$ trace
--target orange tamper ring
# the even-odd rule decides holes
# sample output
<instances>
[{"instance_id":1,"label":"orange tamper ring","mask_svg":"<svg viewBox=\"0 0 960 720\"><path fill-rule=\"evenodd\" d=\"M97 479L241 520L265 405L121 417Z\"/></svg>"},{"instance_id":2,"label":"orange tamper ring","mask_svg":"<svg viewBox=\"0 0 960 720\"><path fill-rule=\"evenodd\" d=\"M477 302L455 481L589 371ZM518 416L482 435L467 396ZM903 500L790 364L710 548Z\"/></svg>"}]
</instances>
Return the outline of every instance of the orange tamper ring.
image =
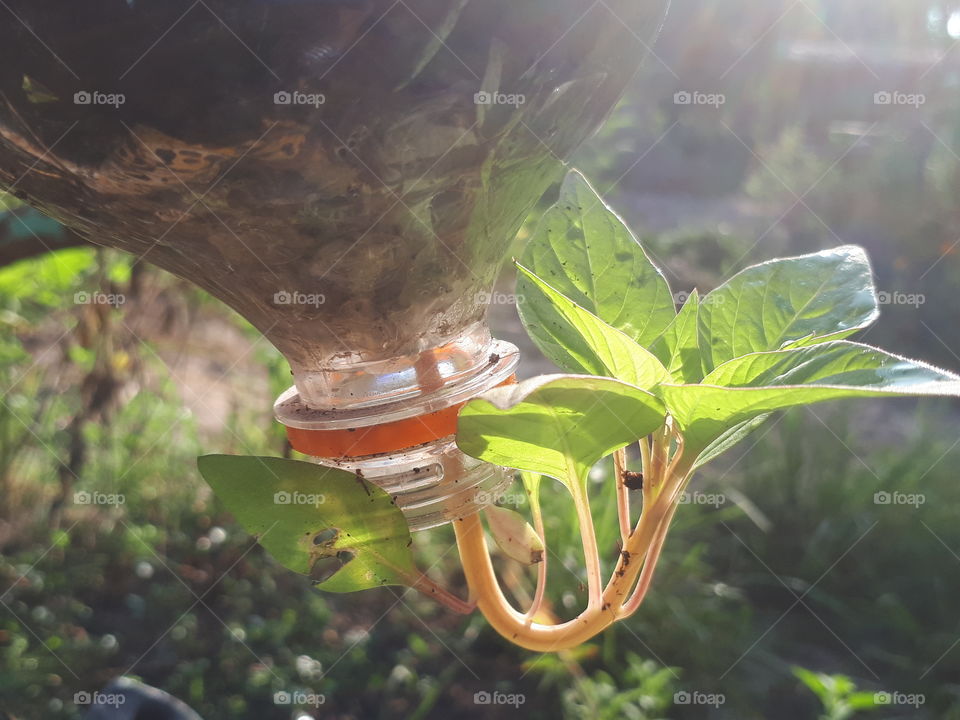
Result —
<instances>
[{"instance_id":1,"label":"orange tamper ring","mask_svg":"<svg viewBox=\"0 0 960 720\"><path fill-rule=\"evenodd\" d=\"M291 445L297 451L314 457L331 458L352 458L387 453L405 449L455 434L458 414L467 401L431 413L382 424L348 429L317 430L286 427L287 435ZM516 376L512 375L499 386L517 383Z\"/></svg>"}]
</instances>

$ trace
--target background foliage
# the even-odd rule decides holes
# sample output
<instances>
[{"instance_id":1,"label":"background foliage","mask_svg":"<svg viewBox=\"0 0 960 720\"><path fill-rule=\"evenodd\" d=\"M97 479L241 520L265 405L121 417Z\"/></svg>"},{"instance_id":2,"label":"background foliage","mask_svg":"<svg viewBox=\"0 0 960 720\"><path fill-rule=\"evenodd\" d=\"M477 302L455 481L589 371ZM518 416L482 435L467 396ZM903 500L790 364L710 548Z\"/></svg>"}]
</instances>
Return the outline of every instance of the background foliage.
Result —
<instances>
[{"instance_id":1,"label":"background foliage","mask_svg":"<svg viewBox=\"0 0 960 720\"><path fill-rule=\"evenodd\" d=\"M573 654L540 657L507 646L477 617L457 618L414 596L387 589L344 597L318 594L306 580L281 569L238 528L196 475L194 457L202 452L284 455L288 451L268 412L273 397L289 383L288 370L274 351L220 305L175 279L113 253L72 248L0 270L0 552L0 718L77 718L73 693L100 688L113 676L127 672L183 698L205 717L510 717L516 709L475 705L474 692L524 693L523 713L532 718L849 718L852 690L925 695L923 706L875 709L873 717L960 718L960 653L957 407L945 402L863 403L787 413L771 421L742 452L702 471L692 490L716 501L681 507L647 605L636 617ZM890 304L865 340L958 370L960 338L956 316L960 126L956 94L960 9L947 2L786 0L676 0L656 53L601 135L582 151L578 163L664 264L674 288L710 290L737 268L771 257L855 242L869 249L882 291L924 295L923 304ZM571 504L549 488L543 493L552 564L553 608L561 617L583 602L580 552ZM449 531L443 530L415 536L416 556L438 578L463 591ZM616 552L617 526L608 467L601 465L592 474L601 548ZM297 688L325 694L320 711L277 707L272 693ZM889 89L926 95L920 107L878 107L873 94ZM521 337L513 306L497 306L493 323L508 340ZM721 107L677 105L675 92L724 93ZM723 693L720 707L677 704L674 693ZM122 506L89 505L74 501L82 492L124 495ZM101 291L125 298L118 308L83 303L77 294ZM919 506L883 504L883 493L923 494ZM502 564L521 600L531 580L512 565ZM547 367L527 342L527 374Z\"/></svg>"}]
</instances>

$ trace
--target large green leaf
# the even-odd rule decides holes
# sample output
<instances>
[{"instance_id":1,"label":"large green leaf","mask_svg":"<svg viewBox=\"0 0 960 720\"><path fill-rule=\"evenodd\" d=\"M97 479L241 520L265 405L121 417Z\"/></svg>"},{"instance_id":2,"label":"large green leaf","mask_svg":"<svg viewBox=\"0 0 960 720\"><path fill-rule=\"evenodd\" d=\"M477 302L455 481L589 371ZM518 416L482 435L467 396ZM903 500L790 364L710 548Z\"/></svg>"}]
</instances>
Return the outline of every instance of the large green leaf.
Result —
<instances>
[{"instance_id":1,"label":"large green leaf","mask_svg":"<svg viewBox=\"0 0 960 720\"><path fill-rule=\"evenodd\" d=\"M663 403L653 395L636 387L612 379L587 376L547 375L489 391L467 403L460 412L457 437L458 446L469 455L493 463L553 477L565 483L571 478L584 478L597 461L616 450L648 434L662 425L665 415Z\"/></svg>"},{"instance_id":2,"label":"large green leaf","mask_svg":"<svg viewBox=\"0 0 960 720\"><path fill-rule=\"evenodd\" d=\"M688 384L698 382L703 378L701 354L699 349L698 318L700 301L698 292L694 290L688 297L680 311L663 333L653 344L650 349L666 367L675 382Z\"/></svg>"},{"instance_id":3,"label":"large green leaf","mask_svg":"<svg viewBox=\"0 0 960 720\"><path fill-rule=\"evenodd\" d=\"M868 258L860 247L843 246L813 254L771 261L747 268L706 296L702 302L699 316L700 344L706 372L733 358L753 352L778 350L795 340L805 344L841 339L871 324L878 317L877 300Z\"/></svg>"},{"instance_id":4,"label":"large green leaf","mask_svg":"<svg viewBox=\"0 0 960 720\"><path fill-rule=\"evenodd\" d=\"M759 415L788 407L844 398L897 396L960 395L960 377L918 361L909 360L865 345L844 341L835 341L803 348L750 354L727 362L705 377L701 385L662 385L658 391L671 413L683 429L686 446L691 452L700 452L730 429Z\"/></svg>"},{"instance_id":5,"label":"large green leaf","mask_svg":"<svg viewBox=\"0 0 960 720\"><path fill-rule=\"evenodd\" d=\"M387 585L408 585L416 575L410 548L410 532L403 514L384 491L348 472L305 462L269 457L209 455L198 458L200 472L219 498L242 526L256 537L279 563L290 570L310 576L326 591L347 592Z\"/></svg>"},{"instance_id":6,"label":"large green leaf","mask_svg":"<svg viewBox=\"0 0 960 720\"><path fill-rule=\"evenodd\" d=\"M562 294L646 348L660 335L676 314L674 301L665 277L651 262L636 239L620 218L608 207L580 173L573 170L567 176L562 186L558 202L545 213L521 257L521 262ZM527 324L530 298L520 289L518 303L521 317Z\"/></svg>"},{"instance_id":7,"label":"large green leaf","mask_svg":"<svg viewBox=\"0 0 960 720\"><path fill-rule=\"evenodd\" d=\"M565 297L523 266L518 264L518 292L525 297L527 331L544 355L564 370L591 375L610 376L645 389L649 388L669 378L667 371L656 357L625 335Z\"/></svg>"}]
</instances>

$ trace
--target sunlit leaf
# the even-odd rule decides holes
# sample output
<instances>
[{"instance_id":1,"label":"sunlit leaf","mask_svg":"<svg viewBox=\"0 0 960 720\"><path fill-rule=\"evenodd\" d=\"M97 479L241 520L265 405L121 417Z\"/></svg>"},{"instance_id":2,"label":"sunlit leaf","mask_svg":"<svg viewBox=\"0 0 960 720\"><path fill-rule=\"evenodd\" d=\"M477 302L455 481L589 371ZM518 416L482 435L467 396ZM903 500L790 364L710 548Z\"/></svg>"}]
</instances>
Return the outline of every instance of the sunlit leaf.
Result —
<instances>
[{"instance_id":1,"label":"sunlit leaf","mask_svg":"<svg viewBox=\"0 0 960 720\"><path fill-rule=\"evenodd\" d=\"M388 494L351 473L310 463L271 457L209 455L198 458L199 471L238 522L284 567L312 578L326 591L347 592L387 585L407 585L415 576L407 522Z\"/></svg>"},{"instance_id":2,"label":"sunlit leaf","mask_svg":"<svg viewBox=\"0 0 960 720\"><path fill-rule=\"evenodd\" d=\"M869 261L863 249L855 246L844 246L808 255L770 261L743 270L704 298L699 313L700 345L706 372L733 358L753 352L779 350L789 343L800 341L805 344L841 339L871 324L878 317L877 300Z\"/></svg>"},{"instance_id":3,"label":"sunlit leaf","mask_svg":"<svg viewBox=\"0 0 960 720\"><path fill-rule=\"evenodd\" d=\"M694 290L687 298L679 313L650 348L665 366L675 382L682 383L697 383L703 378L701 354L699 349L698 320L700 301L698 292Z\"/></svg>"},{"instance_id":4,"label":"sunlit leaf","mask_svg":"<svg viewBox=\"0 0 960 720\"><path fill-rule=\"evenodd\" d=\"M592 375L610 376L644 388L649 388L669 378L667 371L656 357L618 330L608 325L558 292L523 266L518 264L519 291L525 296L526 323L529 334L545 356L565 370Z\"/></svg>"},{"instance_id":5,"label":"sunlit leaf","mask_svg":"<svg viewBox=\"0 0 960 720\"><path fill-rule=\"evenodd\" d=\"M634 236L619 217L603 201L582 175L574 170L568 174L562 186L558 202L545 213L521 257L521 263L563 295L646 348L660 335L676 314L674 301L666 280L660 270L653 265ZM529 301L520 282L518 289L520 315L526 324L528 317Z\"/></svg>"},{"instance_id":6,"label":"sunlit leaf","mask_svg":"<svg viewBox=\"0 0 960 720\"><path fill-rule=\"evenodd\" d=\"M764 413L793 406L845 398L940 395L960 395L960 376L917 361L909 360L868 346L846 341L837 341L798 349L751 354L729 361L705 377L702 385L662 385L658 392L683 430L687 448L691 451L701 451L733 427Z\"/></svg>"},{"instance_id":7,"label":"sunlit leaf","mask_svg":"<svg viewBox=\"0 0 960 720\"><path fill-rule=\"evenodd\" d=\"M493 463L549 476L566 483L569 477L585 478L591 466L603 457L659 428L664 420L664 406L658 398L636 387L612 379L586 376L548 375L492 390L469 402L460 412L457 439L459 447L469 455Z\"/></svg>"}]
</instances>

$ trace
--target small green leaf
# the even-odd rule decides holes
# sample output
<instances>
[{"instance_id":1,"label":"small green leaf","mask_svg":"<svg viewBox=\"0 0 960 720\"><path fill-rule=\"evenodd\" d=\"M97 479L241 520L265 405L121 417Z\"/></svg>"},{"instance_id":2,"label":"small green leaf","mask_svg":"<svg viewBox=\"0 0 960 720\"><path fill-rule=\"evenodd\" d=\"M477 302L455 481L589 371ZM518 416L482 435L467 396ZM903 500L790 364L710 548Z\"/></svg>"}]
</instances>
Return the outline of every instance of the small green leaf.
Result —
<instances>
[{"instance_id":1,"label":"small green leaf","mask_svg":"<svg viewBox=\"0 0 960 720\"><path fill-rule=\"evenodd\" d=\"M469 455L496 464L550 476L566 484L571 477L585 478L593 464L610 453L648 434L663 424L665 413L663 403L649 392L609 378L583 376L549 375L492 390L470 401L460 412L457 439L458 446Z\"/></svg>"},{"instance_id":2,"label":"small green leaf","mask_svg":"<svg viewBox=\"0 0 960 720\"><path fill-rule=\"evenodd\" d=\"M526 565L532 565L543 561L544 547L541 539L534 529L521 514L512 510L496 506L488 506L484 511L487 517L490 531L501 550L509 557Z\"/></svg>"},{"instance_id":3,"label":"small green leaf","mask_svg":"<svg viewBox=\"0 0 960 720\"><path fill-rule=\"evenodd\" d=\"M525 298L526 325L531 337L547 358L565 370L589 375L610 376L645 389L650 388L669 378L667 371L656 357L625 335L562 295L537 276L518 263L518 293Z\"/></svg>"},{"instance_id":4,"label":"small green leaf","mask_svg":"<svg viewBox=\"0 0 960 720\"><path fill-rule=\"evenodd\" d=\"M563 183L558 202L545 213L521 257L521 262L563 295L646 348L660 335L677 313L669 286L661 271L653 265L632 233L579 172L572 170ZM529 299L520 290L518 303L521 318L527 323Z\"/></svg>"},{"instance_id":5,"label":"small green leaf","mask_svg":"<svg viewBox=\"0 0 960 720\"><path fill-rule=\"evenodd\" d=\"M311 577L324 589L335 592L348 592L387 585L408 585L416 575L410 548L410 532L403 514L384 491L348 472L305 462L268 457L208 455L197 458L200 472L219 498L242 526L256 537L278 562L286 568Z\"/></svg>"},{"instance_id":6,"label":"small green leaf","mask_svg":"<svg viewBox=\"0 0 960 720\"><path fill-rule=\"evenodd\" d=\"M863 249L855 246L844 246L812 254L771 261L747 268L706 296L701 304L699 319L700 345L706 372L731 359L753 352L777 350L797 341L807 344L841 339L873 323L878 316L877 301L869 261Z\"/></svg>"},{"instance_id":7,"label":"small green leaf","mask_svg":"<svg viewBox=\"0 0 960 720\"><path fill-rule=\"evenodd\" d=\"M653 344L650 349L666 367L675 382L687 384L699 382L703 376L698 333L699 295L695 289L688 297L680 311L663 333Z\"/></svg>"},{"instance_id":8,"label":"small green leaf","mask_svg":"<svg viewBox=\"0 0 960 720\"><path fill-rule=\"evenodd\" d=\"M724 432L715 440L710 443L697 457L694 469L703 466L728 451L748 437L771 416L768 412L735 425Z\"/></svg>"},{"instance_id":9,"label":"small green leaf","mask_svg":"<svg viewBox=\"0 0 960 720\"><path fill-rule=\"evenodd\" d=\"M865 345L844 341L836 341L803 348L751 354L727 362L705 377L702 385L661 385L658 392L683 430L686 450L700 452L736 425L778 409L842 398L941 395L960 395L960 377L918 361L909 360Z\"/></svg>"}]
</instances>

